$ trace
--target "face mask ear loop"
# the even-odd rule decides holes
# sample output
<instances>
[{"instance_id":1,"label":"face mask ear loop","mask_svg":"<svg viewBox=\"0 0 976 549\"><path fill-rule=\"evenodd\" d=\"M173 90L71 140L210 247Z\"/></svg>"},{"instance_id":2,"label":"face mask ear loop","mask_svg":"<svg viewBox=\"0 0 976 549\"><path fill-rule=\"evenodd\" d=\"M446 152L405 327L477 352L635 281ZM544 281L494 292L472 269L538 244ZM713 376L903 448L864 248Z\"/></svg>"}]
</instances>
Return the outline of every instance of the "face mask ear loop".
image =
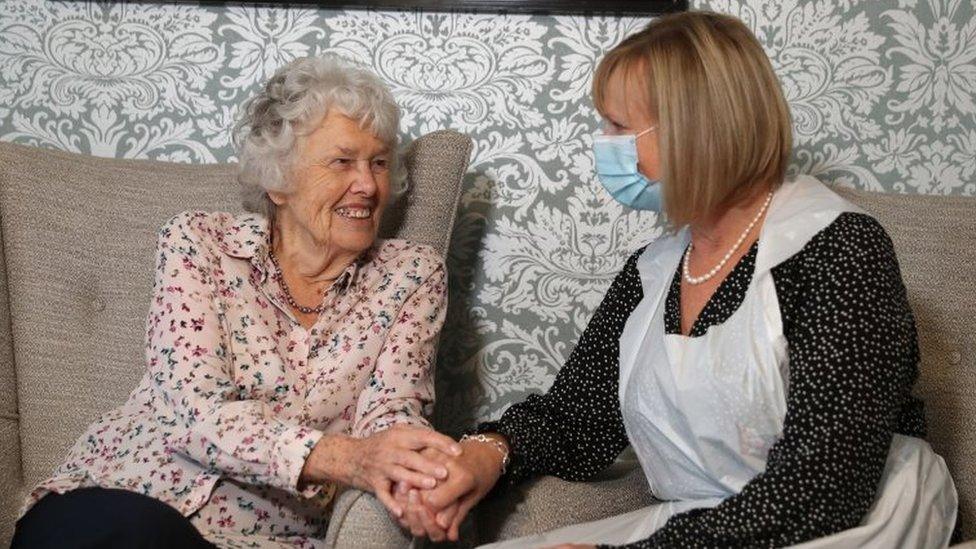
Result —
<instances>
[{"instance_id":1,"label":"face mask ear loop","mask_svg":"<svg viewBox=\"0 0 976 549\"><path fill-rule=\"evenodd\" d=\"M635 139L636 139L648 133L657 129L657 125L653 125L635 135Z\"/></svg>"}]
</instances>

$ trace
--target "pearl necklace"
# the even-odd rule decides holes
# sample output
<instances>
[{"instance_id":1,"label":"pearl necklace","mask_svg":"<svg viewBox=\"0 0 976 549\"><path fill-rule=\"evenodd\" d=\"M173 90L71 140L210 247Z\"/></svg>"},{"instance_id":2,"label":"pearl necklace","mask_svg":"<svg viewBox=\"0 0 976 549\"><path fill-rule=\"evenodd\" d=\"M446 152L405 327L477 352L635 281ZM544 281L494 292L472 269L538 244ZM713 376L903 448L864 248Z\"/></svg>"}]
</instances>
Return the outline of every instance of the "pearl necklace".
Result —
<instances>
[{"instance_id":1,"label":"pearl necklace","mask_svg":"<svg viewBox=\"0 0 976 549\"><path fill-rule=\"evenodd\" d=\"M762 206L759 211L746 228L735 243L728 251L723 258L718 264L705 274L699 277L691 277L689 269L690 256L694 245L690 243L684 255L682 268L684 280L693 285L698 285L714 277L725 265L730 259L737 249L741 246L770 204L773 193L769 191Z\"/></svg>"},{"instance_id":2,"label":"pearl necklace","mask_svg":"<svg viewBox=\"0 0 976 549\"><path fill-rule=\"evenodd\" d=\"M283 275L275 255L269 250L269 256L275 269L273 276L275 277L283 291L286 299L290 306L304 314L312 314L310 313L320 314L325 311L327 305L321 304L316 307L308 307L297 304L289 289L287 284L284 279Z\"/></svg>"}]
</instances>

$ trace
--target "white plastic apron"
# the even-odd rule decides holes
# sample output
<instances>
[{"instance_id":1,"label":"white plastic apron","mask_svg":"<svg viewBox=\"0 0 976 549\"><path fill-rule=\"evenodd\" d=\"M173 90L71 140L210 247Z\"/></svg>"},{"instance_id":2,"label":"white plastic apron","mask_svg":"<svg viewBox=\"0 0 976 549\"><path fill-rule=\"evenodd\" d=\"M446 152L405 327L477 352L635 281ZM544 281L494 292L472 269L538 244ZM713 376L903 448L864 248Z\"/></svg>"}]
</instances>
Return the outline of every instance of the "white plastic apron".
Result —
<instances>
[{"instance_id":1,"label":"white plastic apron","mask_svg":"<svg viewBox=\"0 0 976 549\"><path fill-rule=\"evenodd\" d=\"M813 236L832 223L841 212L860 211L811 177L803 176L785 183L775 194L761 232L754 274L741 305L729 319L695 338L665 333L664 307L671 280L689 240L687 230L659 240L647 248L638 261L644 297L628 319L620 340L620 398L626 431L654 495L668 501L623 515L498 544L489 547L538 547L567 542L621 544L647 538L674 514L698 507L710 507L739 492L746 483L765 469L768 450L782 433L788 381L787 348L771 269L803 248ZM877 499L861 526L801 545L806 548L862 547L946 547L955 521L958 497L943 461L922 439L895 435Z\"/></svg>"}]
</instances>

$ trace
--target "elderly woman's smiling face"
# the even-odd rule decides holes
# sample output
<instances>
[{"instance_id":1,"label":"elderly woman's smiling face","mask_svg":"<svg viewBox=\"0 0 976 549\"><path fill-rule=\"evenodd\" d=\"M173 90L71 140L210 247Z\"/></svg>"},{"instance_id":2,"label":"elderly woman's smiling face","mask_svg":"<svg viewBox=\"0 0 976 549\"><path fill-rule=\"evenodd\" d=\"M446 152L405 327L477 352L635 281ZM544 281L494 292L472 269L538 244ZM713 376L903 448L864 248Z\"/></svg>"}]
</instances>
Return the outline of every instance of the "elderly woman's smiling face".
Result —
<instances>
[{"instance_id":1,"label":"elderly woman's smiling face","mask_svg":"<svg viewBox=\"0 0 976 549\"><path fill-rule=\"evenodd\" d=\"M310 240L333 256L356 255L370 247L375 240L382 214L390 196L390 170L392 150L382 141L354 120L337 111L329 111L316 130L297 141L297 160L291 174L290 189L288 193L268 192L277 207L277 215L285 228L306 233L292 236Z\"/></svg>"}]
</instances>

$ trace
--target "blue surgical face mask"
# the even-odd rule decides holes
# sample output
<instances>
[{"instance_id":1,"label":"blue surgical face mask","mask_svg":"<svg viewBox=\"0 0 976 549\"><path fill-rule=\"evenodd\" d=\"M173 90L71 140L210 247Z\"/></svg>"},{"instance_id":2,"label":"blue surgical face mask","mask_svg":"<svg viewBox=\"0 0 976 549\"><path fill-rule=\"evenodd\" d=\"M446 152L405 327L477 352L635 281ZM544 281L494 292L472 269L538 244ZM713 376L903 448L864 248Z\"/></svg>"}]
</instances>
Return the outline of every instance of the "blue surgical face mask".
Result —
<instances>
[{"instance_id":1,"label":"blue surgical face mask","mask_svg":"<svg viewBox=\"0 0 976 549\"><path fill-rule=\"evenodd\" d=\"M601 183L614 199L628 207L639 210L661 210L661 195L660 182L646 178L638 169L638 157L636 145L636 138L656 129L655 125L635 135L596 135L592 138L596 172Z\"/></svg>"}]
</instances>

